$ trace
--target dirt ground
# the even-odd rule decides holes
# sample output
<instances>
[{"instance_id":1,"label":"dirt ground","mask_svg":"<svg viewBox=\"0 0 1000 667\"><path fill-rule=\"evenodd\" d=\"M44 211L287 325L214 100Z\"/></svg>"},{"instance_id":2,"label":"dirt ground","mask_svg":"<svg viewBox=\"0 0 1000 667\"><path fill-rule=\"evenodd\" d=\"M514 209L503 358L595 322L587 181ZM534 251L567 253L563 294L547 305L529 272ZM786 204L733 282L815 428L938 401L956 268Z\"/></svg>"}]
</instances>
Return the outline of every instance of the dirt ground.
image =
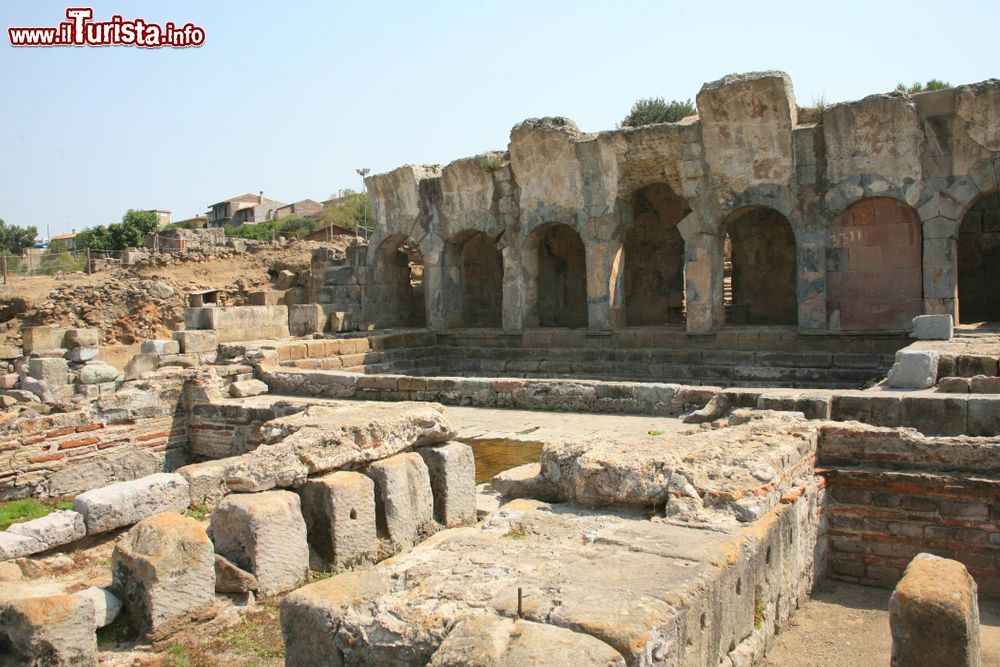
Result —
<instances>
[{"instance_id":1,"label":"dirt ground","mask_svg":"<svg viewBox=\"0 0 1000 667\"><path fill-rule=\"evenodd\" d=\"M791 621L776 638L764 664L768 667L870 667L876 665L890 665L891 638L887 611L891 590L872 588L828 580L821 584L807 603L793 616ZM1000 601L980 600L981 629L981 665L1000 665Z\"/></svg>"}]
</instances>

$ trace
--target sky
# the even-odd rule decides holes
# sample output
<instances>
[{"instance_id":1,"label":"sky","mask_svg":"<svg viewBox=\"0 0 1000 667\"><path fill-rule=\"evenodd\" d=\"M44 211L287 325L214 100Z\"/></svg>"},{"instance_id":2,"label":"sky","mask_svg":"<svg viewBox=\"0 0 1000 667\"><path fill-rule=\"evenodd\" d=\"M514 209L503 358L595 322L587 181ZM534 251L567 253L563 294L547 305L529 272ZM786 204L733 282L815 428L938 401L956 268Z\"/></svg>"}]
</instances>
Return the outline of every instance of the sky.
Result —
<instances>
[{"instance_id":1,"label":"sky","mask_svg":"<svg viewBox=\"0 0 1000 667\"><path fill-rule=\"evenodd\" d=\"M342 188L361 189L358 167L382 173L404 164L445 162L508 146L510 128L525 118L560 115L572 118L584 132L614 128L638 98L694 99L702 84L730 73L778 69L791 75L799 105L850 100L893 89L897 83L936 78L958 85L1000 76L996 29L1000 22L1000 2L765 1L657 2L475 0L399 2L321 0L296 2L207 0L54 2L47 0L2 0L0 14L0 218L11 224L37 226L42 237L117 221L128 208L171 210L175 221L205 212L209 204L252 191L288 203L307 198L324 200ZM116 15L159 23L194 24L205 29L205 45L187 49L116 47L12 48L7 27L54 26L65 19L66 6L92 7L97 21Z\"/></svg>"}]
</instances>

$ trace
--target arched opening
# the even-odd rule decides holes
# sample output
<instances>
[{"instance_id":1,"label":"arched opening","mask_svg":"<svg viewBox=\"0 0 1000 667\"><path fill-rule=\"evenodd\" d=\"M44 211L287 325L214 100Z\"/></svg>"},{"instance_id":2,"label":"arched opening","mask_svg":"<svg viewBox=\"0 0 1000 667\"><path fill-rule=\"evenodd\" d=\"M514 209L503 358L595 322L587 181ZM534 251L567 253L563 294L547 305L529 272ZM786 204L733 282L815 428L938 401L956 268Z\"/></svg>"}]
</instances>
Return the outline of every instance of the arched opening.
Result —
<instances>
[{"instance_id":1,"label":"arched opening","mask_svg":"<svg viewBox=\"0 0 1000 667\"><path fill-rule=\"evenodd\" d=\"M828 233L826 257L827 308L829 330L903 330L909 327L912 318L923 313L922 256L922 237L919 216L910 206L893 198L877 197L857 201L831 221Z\"/></svg>"},{"instance_id":2,"label":"arched opening","mask_svg":"<svg viewBox=\"0 0 1000 667\"><path fill-rule=\"evenodd\" d=\"M379 327L426 327L426 315L423 280L423 258L418 244L410 238L397 235L390 237L381 243L376 252L371 293L374 300L373 308Z\"/></svg>"},{"instance_id":3,"label":"arched opening","mask_svg":"<svg viewBox=\"0 0 1000 667\"><path fill-rule=\"evenodd\" d=\"M585 249L579 234L567 225L559 223L548 223L531 233L526 251L538 262L535 277L536 307L538 327L586 327L588 322L587 300L586 263Z\"/></svg>"},{"instance_id":4,"label":"arched opening","mask_svg":"<svg viewBox=\"0 0 1000 667\"><path fill-rule=\"evenodd\" d=\"M725 225L726 237L724 241L724 266L729 267L728 285L724 285L726 296L725 312L726 322L732 324L797 324L797 280L796 245L793 231L788 221L781 213L769 208L756 207L737 211Z\"/></svg>"},{"instance_id":5,"label":"arched opening","mask_svg":"<svg viewBox=\"0 0 1000 667\"><path fill-rule=\"evenodd\" d=\"M633 220L623 241L624 266L623 271L623 287L625 322L627 326L637 326L684 322L684 242L676 226L689 211L685 202L668 185L659 183L646 186L635 193L632 203Z\"/></svg>"},{"instance_id":6,"label":"arched opening","mask_svg":"<svg viewBox=\"0 0 1000 667\"><path fill-rule=\"evenodd\" d=\"M457 285L460 296L461 322L464 327L500 327L502 323L502 300L503 266L502 256L494 241L483 232L470 230L459 233L448 243L445 256L446 266L450 279Z\"/></svg>"},{"instance_id":7,"label":"arched opening","mask_svg":"<svg viewBox=\"0 0 1000 667\"><path fill-rule=\"evenodd\" d=\"M993 192L978 199L965 215L959 228L958 247L958 279L959 319L963 323L1000 321L1000 192Z\"/></svg>"}]
</instances>

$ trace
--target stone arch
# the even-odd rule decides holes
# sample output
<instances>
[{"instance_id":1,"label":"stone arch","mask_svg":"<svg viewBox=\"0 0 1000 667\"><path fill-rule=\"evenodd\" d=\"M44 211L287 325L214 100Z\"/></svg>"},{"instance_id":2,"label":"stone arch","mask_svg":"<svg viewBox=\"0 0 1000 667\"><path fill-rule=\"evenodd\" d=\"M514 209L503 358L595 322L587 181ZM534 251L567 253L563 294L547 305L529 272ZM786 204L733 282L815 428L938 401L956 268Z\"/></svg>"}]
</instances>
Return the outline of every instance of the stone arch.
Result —
<instances>
[{"instance_id":1,"label":"stone arch","mask_svg":"<svg viewBox=\"0 0 1000 667\"><path fill-rule=\"evenodd\" d=\"M612 293L620 294L624 324L630 326L681 323L685 321L684 280L685 244L677 225L691 212L686 202L667 183L652 183L636 190L629 204L627 226L621 231L622 246L613 275L621 284L612 286Z\"/></svg>"},{"instance_id":2,"label":"stone arch","mask_svg":"<svg viewBox=\"0 0 1000 667\"><path fill-rule=\"evenodd\" d=\"M967 323L987 321L1000 323L1000 190L995 189L976 198L968 208L958 229L957 260L958 313L960 322Z\"/></svg>"},{"instance_id":3,"label":"stone arch","mask_svg":"<svg viewBox=\"0 0 1000 667\"><path fill-rule=\"evenodd\" d=\"M419 244L410 237L397 234L389 236L376 247L369 290L369 305L379 327L424 327L427 321L424 288L424 259Z\"/></svg>"},{"instance_id":4,"label":"stone arch","mask_svg":"<svg viewBox=\"0 0 1000 667\"><path fill-rule=\"evenodd\" d=\"M523 255L529 281L526 299L529 312L526 322L527 326L556 327L586 327L588 323L586 252L583 242L578 232L566 224L553 222L540 225L527 236Z\"/></svg>"},{"instance_id":5,"label":"stone arch","mask_svg":"<svg viewBox=\"0 0 1000 667\"><path fill-rule=\"evenodd\" d=\"M827 305L828 328L833 331L844 330L903 330L908 328L912 319L923 312L922 243L921 223L916 210L894 197L870 197L854 202L832 220L828 229L826 259Z\"/></svg>"},{"instance_id":6,"label":"stone arch","mask_svg":"<svg viewBox=\"0 0 1000 667\"><path fill-rule=\"evenodd\" d=\"M482 231L474 230L465 230L453 236L446 244L444 254L444 270L448 273L449 282L458 292L455 304L458 311L455 321L463 327L500 327L502 323L503 258L494 240Z\"/></svg>"},{"instance_id":7,"label":"stone arch","mask_svg":"<svg viewBox=\"0 0 1000 667\"><path fill-rule=\"evenodd\" d=\"M723 291L726 324L798 324L797 276L797 252L796 235L788 218L776 209L764 206L747 206L734 211L725 220L719 240L722 244L724 275Z\"/></svg>"}]
</instances>

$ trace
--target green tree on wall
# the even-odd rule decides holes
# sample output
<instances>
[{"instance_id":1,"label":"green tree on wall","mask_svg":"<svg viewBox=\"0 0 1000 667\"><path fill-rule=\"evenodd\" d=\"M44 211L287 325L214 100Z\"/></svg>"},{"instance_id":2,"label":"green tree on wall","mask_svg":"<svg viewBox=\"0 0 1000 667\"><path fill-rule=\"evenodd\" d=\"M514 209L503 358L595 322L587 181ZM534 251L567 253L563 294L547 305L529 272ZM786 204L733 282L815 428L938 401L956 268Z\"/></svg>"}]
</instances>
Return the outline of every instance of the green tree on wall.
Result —
<instances>
[{"instance_id":1,"label":"green tree on wall","mask_svg":"<svg viewBox=\"0 0 1000 667\"><path fill-rule=\"evenodd\" d=\"M21 227L14 225L9 225L0 218L0 247L6 254L18 254L22 249L33 245L37 236L37 228L33 226Z\"/></svg>"},{"instance_id":2,"label":"green tree on wall","mask_svg":"<svg viewBox=\"0 0 1000 667\"><path fill-rule=\"evenodd\" d=\"M684 118L695 114L696 110L690 99L686 101L673 100L667 103L663 97L655 98L641 99L635 102L630 112L620 124L625 127L635 127L657 123L668 122L676 122Z\"/></svg>"},{"instance_id":3,"label":"green tree on wall","mask_svg":"<svg viewBox=\"0 0 1000 667\"><path fill-rule=\"evenodd\" d=\"M77 248L115 252L119 252L127 247L138 247L143 245L145 234L156 230L158 221L155 212L130 209L124 214L121 222L105 226L97 226L83 230L76 236Z\"/></svg>"}]
</instances>

